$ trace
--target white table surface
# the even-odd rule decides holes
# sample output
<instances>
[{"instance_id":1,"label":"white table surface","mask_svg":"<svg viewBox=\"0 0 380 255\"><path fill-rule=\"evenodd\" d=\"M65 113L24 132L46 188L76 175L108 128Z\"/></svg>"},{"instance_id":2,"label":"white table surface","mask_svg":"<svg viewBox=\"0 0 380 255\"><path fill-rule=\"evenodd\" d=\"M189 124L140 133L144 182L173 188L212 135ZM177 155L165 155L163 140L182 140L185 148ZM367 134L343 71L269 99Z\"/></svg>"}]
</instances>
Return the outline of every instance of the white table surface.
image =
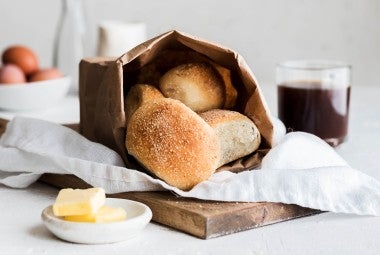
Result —
<instances>
[{"instance_id":1,"label":"white table surface","mask_svg":"<svg viewBox=\"0 0 380 255\"><path fill-rule=\"evenodd\" d=\"M41 183L36 183L29 188L18 190L0 186L0 254L93 254L241 254L346 254L380 254L380 217L369 217L329 213L325 213L314 216L302 218L216 238L208 240L202 240L155 223L150 223L138 237L121 243L105 245L82 245L65 242L54 237L42 224L40 218L41 210L52 203L59 190ZM352 92L349 139L346 143L340 146L337 150L352 166L380 180L380 99L380 87L353 87ZM271 110L275 113L276 100L274 86L262 86ZM72 115L78 114L77 109L72 110Z\"/></svg>"}]
</instances>

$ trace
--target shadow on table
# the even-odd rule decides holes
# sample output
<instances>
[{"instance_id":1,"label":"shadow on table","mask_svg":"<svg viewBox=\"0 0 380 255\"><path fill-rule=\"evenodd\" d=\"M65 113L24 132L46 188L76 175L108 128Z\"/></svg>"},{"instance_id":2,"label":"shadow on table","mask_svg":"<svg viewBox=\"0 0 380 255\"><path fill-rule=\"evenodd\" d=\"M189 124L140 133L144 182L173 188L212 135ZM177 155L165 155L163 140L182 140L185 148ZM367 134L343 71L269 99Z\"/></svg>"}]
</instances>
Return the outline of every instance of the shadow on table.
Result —
<instances>
[{"instance_id":1,"label":"shadow on table","mask_svg":"<svg viewBox=\"0 0 380 255\"><path fill-rule=\"evenodd\" d=\"M49 231L43 224L39 224L32 227L28 230L28 233L34 237L41 240L45 240L49 239L60 240Z\"/></svg>"}]
</instances>

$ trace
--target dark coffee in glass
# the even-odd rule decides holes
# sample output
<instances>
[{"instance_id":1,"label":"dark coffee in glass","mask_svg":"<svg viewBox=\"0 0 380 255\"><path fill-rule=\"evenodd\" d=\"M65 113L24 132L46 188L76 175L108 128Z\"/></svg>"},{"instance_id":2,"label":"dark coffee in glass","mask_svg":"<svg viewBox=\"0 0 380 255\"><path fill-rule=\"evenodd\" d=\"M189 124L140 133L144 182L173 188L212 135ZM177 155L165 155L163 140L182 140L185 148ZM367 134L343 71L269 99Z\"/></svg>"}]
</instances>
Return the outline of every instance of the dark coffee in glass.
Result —
<instances>
[{"instance_id":1,"label":"dark coffee in glass","mask_svg":"<svg viewBox=\"0 0 380 255\"><path fill-rule=\"evenodd\" d=\"M318 136L333 146L337 146L346 139L348 132L349 106L350 96L350 69L348 66L334 62L319 61L292 61L278 65L277 74L278 113L278 117L282 120L288 131L304 131Z\"/></svg>"}]
</instances>

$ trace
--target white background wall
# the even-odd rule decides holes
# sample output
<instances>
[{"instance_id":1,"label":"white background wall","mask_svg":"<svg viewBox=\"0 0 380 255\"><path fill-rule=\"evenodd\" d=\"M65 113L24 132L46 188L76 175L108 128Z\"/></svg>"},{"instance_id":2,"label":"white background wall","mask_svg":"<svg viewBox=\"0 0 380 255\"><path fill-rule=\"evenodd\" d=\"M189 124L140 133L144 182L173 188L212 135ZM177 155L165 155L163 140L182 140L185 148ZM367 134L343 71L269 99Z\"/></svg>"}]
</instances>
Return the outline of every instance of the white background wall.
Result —
<instances>
[{"instance_id":1,"label":"white background wall","mask_svg":"<svg viewBox=\"0 0 380 255\"><path fill-rule=\"evenodd\" d=\"M124 21L143 21L147 23L148 36L151 37L171 29L177 29L218 43L234 49L244 57L261 83L274 83L274 64L282 60L309 58L322 58L343 60L353 65L353 85L380 85L380 0L286 0L269 0L265 1L255 0L195 0L189 1L167 0L84 0L89 34L88 49L92 49L96 46L97 24L102 21L110 19ZM0 0L0 50L15 43L28 45L38 53L42 66L52 65L52 57L53 41L62 3L58 0ZM92 51L86 55L94 55Z\"/></svg>"}]
</instances>

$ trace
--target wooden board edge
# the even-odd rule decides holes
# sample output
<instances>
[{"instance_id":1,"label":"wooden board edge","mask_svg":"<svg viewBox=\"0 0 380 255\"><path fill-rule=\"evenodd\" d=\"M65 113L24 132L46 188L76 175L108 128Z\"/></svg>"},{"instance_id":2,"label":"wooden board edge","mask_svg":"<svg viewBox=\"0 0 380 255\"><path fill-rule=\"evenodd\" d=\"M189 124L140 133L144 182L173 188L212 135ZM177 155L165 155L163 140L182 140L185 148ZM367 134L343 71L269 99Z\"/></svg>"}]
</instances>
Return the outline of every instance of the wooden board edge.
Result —
<instances>
[{"instance_id":1,"label":"wooden board edge","mask_svg":"<svg viewBox=\"0 0 380 255\"><path fill-rule=\"evenodd\" d=\"M155 192L129 192L127 193L122 193L110 195L110 197L123 198L134 200L148 205L152 211L153 215L152 220L157 223L173 228L180 231L200 238L205 239L207 235L206 229L207 218L200 214L194 212L190 212L182 208L170 206L162 202L162 200L153 201L150 199L145 199L145 194L151 194Z\"/></svg>"},{"instance_id":2,"label":"wooden board edge","mask_svg":"<svg viewBox=\"0 0 380 255\"><path fill-rule=\"evenodd\" d=\"M313 215L323 213L323 211L307 208L292 204L266 202L260 207L256 207L261 212L254 216L249 208L244 208L238 211L235 211L234 215L221 215L208 220L205 239L208 239L239 232L248 230L273 224Z\"/></svg>"}]
</instances>

